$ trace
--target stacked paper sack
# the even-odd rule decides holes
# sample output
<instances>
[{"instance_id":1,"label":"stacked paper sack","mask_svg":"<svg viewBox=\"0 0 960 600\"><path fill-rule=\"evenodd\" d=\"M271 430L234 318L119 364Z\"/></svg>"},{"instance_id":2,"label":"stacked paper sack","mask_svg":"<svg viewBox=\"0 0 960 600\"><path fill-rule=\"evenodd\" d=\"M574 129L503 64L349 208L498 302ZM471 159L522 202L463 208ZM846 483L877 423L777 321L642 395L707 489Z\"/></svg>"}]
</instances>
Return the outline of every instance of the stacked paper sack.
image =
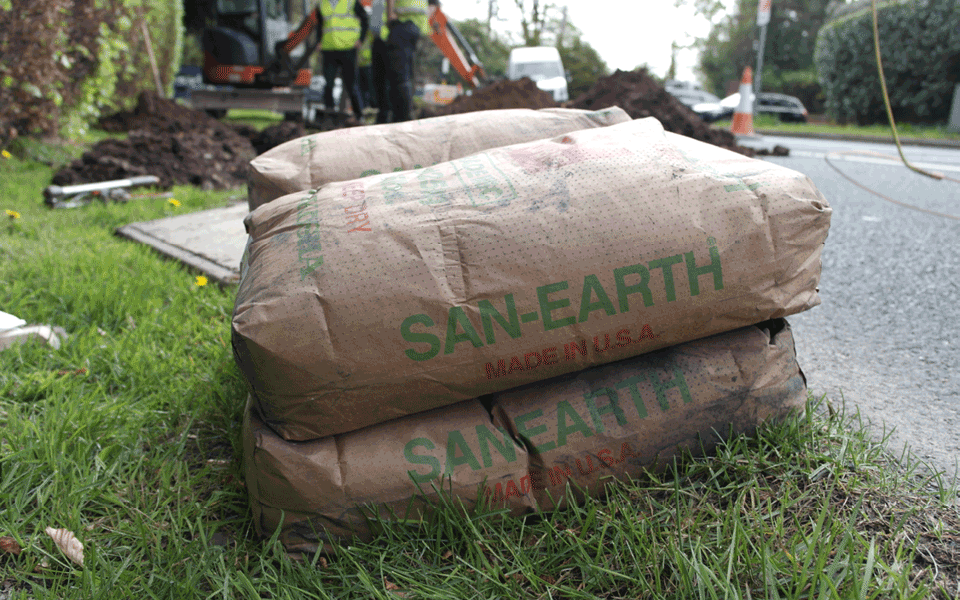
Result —
<instances>
[{"instance_id":1,"label":"stacked paper sack","mask_svg":"<svg viewBox=\"0 0 960 600\"><path fill-rule=\"evenodd\" d=\"M729 434L746 433L803 405L807 391L786 317L817 305L821 253L832 211L809 179L799 173L664 131L656 119L631 120L621 109L591 112L570 109L493 111L317 134L279 146L251 162L249 240L233 318L233 353L251 388L244 429L246 479L258 531L267 537L277 531L288 552L330 551L336 541L371 535L367 516L418 518L427 513L440 490L470 507L481 499L516 514L558 507L569 494L599 494L607 483L662 466L682 448L704 452Z\"/></svg>"}]
</instances>

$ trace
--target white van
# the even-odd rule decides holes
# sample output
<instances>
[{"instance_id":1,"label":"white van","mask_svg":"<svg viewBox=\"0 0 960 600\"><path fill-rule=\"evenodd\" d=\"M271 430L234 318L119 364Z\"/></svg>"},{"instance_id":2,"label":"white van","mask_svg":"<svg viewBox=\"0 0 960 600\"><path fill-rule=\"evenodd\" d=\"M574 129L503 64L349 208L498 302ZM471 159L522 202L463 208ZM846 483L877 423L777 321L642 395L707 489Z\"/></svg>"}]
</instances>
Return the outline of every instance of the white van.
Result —
<instances>
[{"instance_id":1,"label":"white van","mask_svg":"<svg viewBox=\"0 0 960 600\"><path fill-rule=\"evenodd\" d=\"M555 47L540 46L536 47L523 47L515 48L510 52L507 73L508 80L517 80L527 77L534 81L540 89L552 94L555 102L564 102L569 100L569 96L565 71L558 51Z\"/></svg>"}]
</instances>

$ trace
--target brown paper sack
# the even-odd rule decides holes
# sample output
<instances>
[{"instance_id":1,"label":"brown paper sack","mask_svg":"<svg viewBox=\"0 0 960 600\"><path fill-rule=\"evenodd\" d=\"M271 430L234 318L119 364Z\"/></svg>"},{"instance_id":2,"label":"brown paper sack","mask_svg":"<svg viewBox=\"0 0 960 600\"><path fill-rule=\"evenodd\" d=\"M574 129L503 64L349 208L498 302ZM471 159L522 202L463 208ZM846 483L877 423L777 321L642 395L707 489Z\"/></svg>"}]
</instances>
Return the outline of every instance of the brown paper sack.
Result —
<instances>
[{"instance_id":1,"label":"brown paper sack","mask_svg":"<svg viewBox=\"0 0 960 600\"><path fill-rule=\"evenodd\" d=\"M782 417L804 405L807 387L796 360L792 332L784 320L778 319L529 386L377 425L363 430L309 442L286 442L257 417L252 403L248 405L243 435L246 478L257 532L267 537L279 530L279 538L289 552L333 551L333 542L372 538L374 531L365 515L416 521L428 517L440 496L470 509L484 496L489 507L505 508L513 515L560 507L569 496L600 495L607 484L664 468L684 447L697 457L730 435L751 434L761 422Z\"/></svg>"},{"instance_id":2,"label":"brown paper sack","mask_svg":"<svg viewBox=\"0 0 960 600\"><path fill-rule=\"evenodd\" d=\"M536 110L514 109L482 111L417 120L402 123L340 129L299 138L274 147L251 161L248 173L248 203L251 211L281 196L304 190L317 188L329 182L350 180L370 175L426 167L497 147L552 137L580 129L601 127L630 121L629 115L618 106L596 111L557 108Z\"/></svg>"},{"instance_id":3,"label":"brown paper sack","mask_svg":"<svg viewBox=\"0 0 960 600\"><path fill-rule=\"evenodd\" d=\"M821 253L832 211L808 178L794 171L664 131L652 118L489 151L425 169L328 184L319 190L287 195L247 215L249 242L232 320L234 353L265 423L287 440L306 440L337 434L794 313L817 305Z\"/></svg>"}]
</instances>

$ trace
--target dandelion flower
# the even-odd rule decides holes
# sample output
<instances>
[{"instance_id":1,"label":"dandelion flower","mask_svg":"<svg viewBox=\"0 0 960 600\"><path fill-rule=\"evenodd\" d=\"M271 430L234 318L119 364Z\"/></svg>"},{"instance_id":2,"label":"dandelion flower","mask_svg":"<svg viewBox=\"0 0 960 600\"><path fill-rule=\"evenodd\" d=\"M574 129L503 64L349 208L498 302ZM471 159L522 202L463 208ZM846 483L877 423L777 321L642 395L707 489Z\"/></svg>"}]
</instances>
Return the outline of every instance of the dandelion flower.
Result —
<instances>
[{"instance_id":1,"label":"dandelion flower","mask_svg":"<svg viewBox=\"0 0 960 600\"><path fill-rule=\"evenodd\" d=\"M21 218L21 214L17 212L12 210L6 209L5 211L6 213L10 218L11 219L15 220Z\"/></svg>"},{"instance_id":2,"label":"dandelion flower","mask_svg":"<svg viewBox=\"0 0 960 600\"><path fill-rule=\"evenodd\" d=\"M5 159L9 159L12 157L11 153L6 150L2 150L4 151L0 151L0 156L1 156Z\"/></svg>"},{"instance_id":3,"label":"dandelion flower","mask_svg":"<svg viewBox=\"0 0 960 600\"><path fill-rule=\"evenodd\" d=\"M168 201L168 203L175 207L179 207L182 205L181 204L177 199L171 198Z\"/></svg>"},{"instance_id":4,"label":"dandelion flower","mask_svg":"<svg viewBox=\"0 0 960 600\"><path fill-rule=\"evenodd\" d=\"M207 285L208 281L208 279L204 276L201 275L196 277L195 284L197 286L203 286Z\"/></svg>"}]
</instances>

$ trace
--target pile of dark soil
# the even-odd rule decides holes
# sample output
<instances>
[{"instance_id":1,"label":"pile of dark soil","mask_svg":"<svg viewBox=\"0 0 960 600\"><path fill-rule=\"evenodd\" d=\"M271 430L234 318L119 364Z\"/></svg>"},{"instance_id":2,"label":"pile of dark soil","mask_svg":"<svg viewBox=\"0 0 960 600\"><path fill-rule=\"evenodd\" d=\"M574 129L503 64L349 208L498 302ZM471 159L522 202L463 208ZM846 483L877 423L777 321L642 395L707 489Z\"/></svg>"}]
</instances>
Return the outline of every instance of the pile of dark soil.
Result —
<instances>
[{"instance_id":1,"label":"pile of dark soil","mask_svg":"<svg viewBox=\"0 0 960 600\"><path fill-rule=\"evenodd\" d=\"M656 117L666 130L751 156L755 154L754 150L737 145L735 137L730 131L713 129L695 113L670 94L643 68L631 72L617 71L613 74L599 79L593 87L564 106L592 110L618 106L624 110L633 118ZM539 109L559 106L550 94L539 89L532 80L525 78L517 81L502 80L477 90L471 95L458 97L450 104L444 107L424 110L422 117L464 113L474 111L513 108Z\"/></svg>"},{"instance_id":2,"label":"pile of dark soil","mask_svg":"<svg viewBox=\"0 0 960 600\"><path fill-rule=\"evenodd\" d=\"M174 185L191 185L206 189L228 189L245 185L250 159L282 143L311 133L301 122L286 121L259 131L251 127L227 125L207 115L145 91L134 110L115 114L100 120L101 128L113 132L128 132L128 138L104 140L54 175L52 184L65 185L106 181L144 175L156 175L160 180L159 188L168 188ZM734 137L729 131L713 129L671 95L644 69L630 72L618 71L597 81L593 87L565 106L592 110L618 105L633 118L654 117L669 131L752 156L755 151L737 145ZM502 80L477 90L469 96L461 96L445 107L423 111L422 117L464 113L483 110L518 108L542 109L558 106L550 94L538 88L532 80L526 78L516 81Z\"/></svg>"},{"instance_id":3,"label":"pile of dark soil","mask_svg":"<svg viewBox=\"0 0 960 600\"><path fill-rule=\"evenodd\" d=\"M501 80L477 90L472 95L460 95L449 104L433 111L432 116L456 114L485 110L521 108L537 109L558 107L551 94L538 88L535 82L528 78L524 78L516 81Z\"/></svg>"},{"instance_id":4,"label":"pile of dark soil","mask_svg":"<svg viewBox=\"0 0 960 600\"><path fill-rule=\"evenodd\" d=\"M754 150L737 145L735 137L731 132L712 128L695 113L669 93L642 68L631 72L617 71L611 75L601 78L586 92L569 103L569 107L594 110L618 105L633 118L655 117L660 121L665 130L751 156L755 154Z\"/></svg>"},{"instance_id":5,"label":"pile of dark soil","mask_svg":"<svg viewBox=\"0 0 960 600\"><path fill-rule=\"evenodd\" d=\"M244 127L243 130L249 130L248 137L253 145L257 155L261 154L272 148L290 140L296 139L305 136L314 131L313 129L308 131L304 124L299 121L283 121L277 124L269 126L260 131L254 129L249 127Z\"/></svg>"},{"instance_id":6,"label":"pile of dark soil","mask_svg":"<svg viewBox=\"0 0 960 600\"><path fill-rule=\"evenodd\" d=\"M110 139L99 142L88 151L55 174L51 183L58 185L69 185L122 179L142 175L155 175L161 180L158 187L166 189L174 185L191 185L206 189L231 189L245 184L249 162L260 153L281 143L307 134L302 123L286 122L258 131L250 127L235 127L224 124L201 111L191 109L151 93L141 93L135 110L115 114L101 120L100 125L105 131L130 133L126 139Z\"/></svg>"}]
</instances>

